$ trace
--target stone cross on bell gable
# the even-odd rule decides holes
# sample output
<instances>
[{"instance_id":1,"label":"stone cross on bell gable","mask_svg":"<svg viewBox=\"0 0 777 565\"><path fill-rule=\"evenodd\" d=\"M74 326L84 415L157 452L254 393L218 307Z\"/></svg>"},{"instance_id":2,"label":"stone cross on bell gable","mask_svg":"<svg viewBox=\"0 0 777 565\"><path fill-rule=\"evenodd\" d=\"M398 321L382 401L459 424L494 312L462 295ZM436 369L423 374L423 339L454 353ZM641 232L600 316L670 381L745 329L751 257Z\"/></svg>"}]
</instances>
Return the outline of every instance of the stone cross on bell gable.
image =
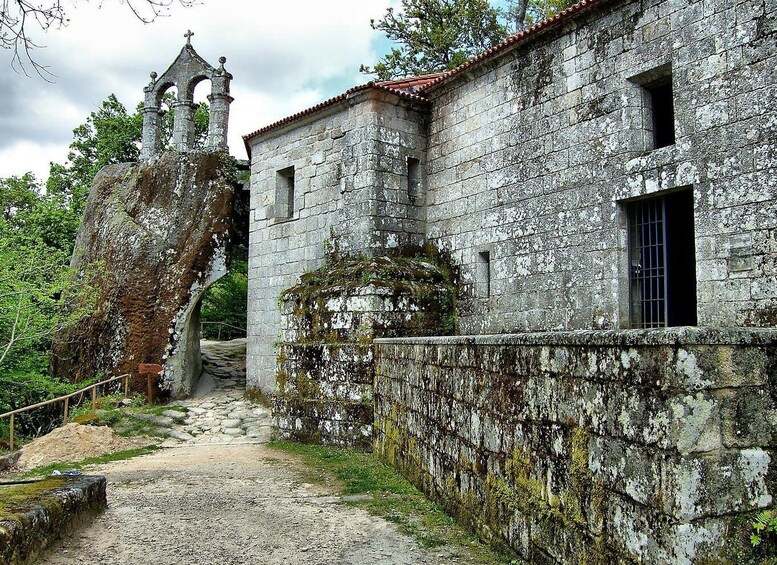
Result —
<instances>
[{"instance_id":1,"label":"stone cross on bell gable","mask_svg":"<svg viewBox=\"0 0 777 565\"><path fill-rule=\"evenodd\" d=\"M190 29L184 35L187 41L174 63L160 76L151 72L151 82L144 88L145 96L143 112L143 131L141 159L148 160L162 153L161 140L161 117L163 113L161 106L162 97L167 90L175 86L177 90L177 100L171 105L174 113L173 136L174 150L184 152L194 150L195 129L194 124L194 112L197 106L194 102L194 89L202 80L211 80L211 93L208 97L210 108L209 132L204 150L213 151L228 151L227 134L229 107L233 99L229 94L230 81L234 77L224 69L225 57L219 58L220 66L216 69L199 56L191 45L191 39L194 34Z\"/></svg>"}]
</instances>

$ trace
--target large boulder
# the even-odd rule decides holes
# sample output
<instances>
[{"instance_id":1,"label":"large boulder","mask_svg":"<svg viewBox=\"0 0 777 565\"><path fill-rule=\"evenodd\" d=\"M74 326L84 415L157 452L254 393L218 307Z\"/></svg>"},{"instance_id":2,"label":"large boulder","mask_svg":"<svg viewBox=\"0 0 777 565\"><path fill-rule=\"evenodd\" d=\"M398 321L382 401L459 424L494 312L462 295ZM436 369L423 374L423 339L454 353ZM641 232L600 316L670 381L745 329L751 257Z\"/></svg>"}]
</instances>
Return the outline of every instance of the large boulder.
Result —
<instances>
[{"instance_id":1,"label":"large boulder","mask_svg":"<svg viewBox=\"0 0 777 565\"><path fill-rule=\"evenodd\" d=\"M234 209L242 207L242 195L236 182L235 160L221 153L170 153L151 163L129 163L106 166L96 177L87 202L84 219L78 235L72 265L76 270L97 262L100 269L97 307L92 315L57 336L54 348L53 368L56 375L74 381L99 375L132 374L134 388L144 389L144 382L138 374L138 363L158 363L165 367L158 387L165 396L181 397L192 393L201 372L199 345L199 312L201 299L208 286L225 274L233 228Z\"/></svg>"}]
</instances>

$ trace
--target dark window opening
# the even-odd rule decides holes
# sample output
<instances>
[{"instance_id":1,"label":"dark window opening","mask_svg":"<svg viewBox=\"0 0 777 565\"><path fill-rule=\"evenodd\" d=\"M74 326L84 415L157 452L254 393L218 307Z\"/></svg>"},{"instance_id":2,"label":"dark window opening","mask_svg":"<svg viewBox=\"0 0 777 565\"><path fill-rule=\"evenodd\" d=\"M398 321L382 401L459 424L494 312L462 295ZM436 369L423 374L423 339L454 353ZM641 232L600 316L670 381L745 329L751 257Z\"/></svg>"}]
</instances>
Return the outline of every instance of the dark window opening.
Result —
<instances>
[{"instance_id":1,"label":"dark window opening","mask_svg":"<svg viewBox=\"0 0 777 565\"><path fill-rule=\"evenodd\" d=\"M478 267L478 279L480 284L481 290L480 294L482 298L489 298L491 295L491 260L489 251L483 251L478 253L479 262Z\"/></svg>"},{"instance_id":2,"label":"dark window opening","mask_svg":"<svg viewBox=\"0 0 777 565\"><path fill-rule=\"evenodd\" d=\"M275 207L277 219L288 219L293 217L294 211L295 186L294 171L294 167L293 166L277 171L276 186L276 200Z\"/></svg>"},{"instance_id":3,"label":"dark window opening","mask_svg":"<svg viewBox=\"0 0 777 565\"><path fill-rule=\"evenodd\" d=\"M674 105L671 77L667 77L661 80L644 86L649 96L650 106L650 111L652 119L654 148L659 148L675 144Z\"/></svg>"},{"instance_id":4,"label":"dark window opening","mask_svg":"<svg viewBox=\"0 0 777 565\"><path fill-rule=\"evenodd\" d=\"M420 172L420 160L412 157L407 157L407 171L408 193L408 198L411 203L415 202L418 198L420 194L420 187L421 183Z\"/></svg>"},{"instance_id":5,"label":"dark window opening","mask_svg":"<svg viewBox=\"0 0 777 565\"><path fill-rule=\"evenodd\" d=\"M630 319L632 327L644 328L689 325L696 325L696 294L695 249L692 190L688 189L658 197L629 203L627 207L629 232L629 247Z\"/></svg>"}]
</instances>

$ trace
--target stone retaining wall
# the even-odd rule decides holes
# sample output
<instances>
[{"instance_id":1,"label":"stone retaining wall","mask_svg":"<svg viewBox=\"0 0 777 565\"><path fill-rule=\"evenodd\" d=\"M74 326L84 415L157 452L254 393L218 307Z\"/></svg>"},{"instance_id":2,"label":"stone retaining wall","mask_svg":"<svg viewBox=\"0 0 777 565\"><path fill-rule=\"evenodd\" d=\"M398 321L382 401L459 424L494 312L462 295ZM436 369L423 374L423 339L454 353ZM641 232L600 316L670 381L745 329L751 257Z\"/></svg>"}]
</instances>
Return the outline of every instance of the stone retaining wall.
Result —
<instances>
[{"instance_id":1,"label":"stone retaining wall","mask_svg":"<svg viewBox=\"0 0 777 565\"><path fill-rule=\"evenodd\" d=\"M470 337L382 339L376 341L375 444L378 454L486 538L505 543L531 563L596 562L689 563L724 556L737 515L772 506L777 483L774 461L777 436L777 332L773 330L727 330L677 328L665 330L589 331Z\"/></svg>"},{"instance_id":2,"label":"stone retaining wall","mask_svg":"<svg viewBox=\"0 0 777 565\"><path fill-rule=\"evenodd\" d=\"M27 485L4 486L0 487L0 499L3 503L0 507L0 563L11 565L34 563L44 549L59 538L75 529L82 521L107 507L106 492L106 479L102 476L83 476L67 477L49 477L40 482ZM16 508L8 508L9 492L12 488L18 496L22 494L22 490L31 490L30 496Z\"/></svg>"}]
</instances>

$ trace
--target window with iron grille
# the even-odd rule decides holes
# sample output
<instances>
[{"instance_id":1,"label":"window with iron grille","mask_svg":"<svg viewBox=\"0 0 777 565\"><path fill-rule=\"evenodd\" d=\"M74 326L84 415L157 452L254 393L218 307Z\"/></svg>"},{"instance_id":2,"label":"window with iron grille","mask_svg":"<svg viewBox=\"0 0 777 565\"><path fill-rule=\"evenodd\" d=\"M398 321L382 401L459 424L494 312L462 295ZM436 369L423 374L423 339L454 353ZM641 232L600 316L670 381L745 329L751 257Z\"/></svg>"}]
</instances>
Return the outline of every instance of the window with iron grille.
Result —
<instances>
[{"instance_id":1,"label":"window with iron grille","mask_svg":"<svg viewBox=\"0 0 777 565\"><path fill-rule=\"evenodd\" d=\"M627 203L629 242L630 323L632 327L643 328L688 325L696 325L696 296L695 251L692 190L687 189L657 197Z\"/></svg>"}]
</instances>

